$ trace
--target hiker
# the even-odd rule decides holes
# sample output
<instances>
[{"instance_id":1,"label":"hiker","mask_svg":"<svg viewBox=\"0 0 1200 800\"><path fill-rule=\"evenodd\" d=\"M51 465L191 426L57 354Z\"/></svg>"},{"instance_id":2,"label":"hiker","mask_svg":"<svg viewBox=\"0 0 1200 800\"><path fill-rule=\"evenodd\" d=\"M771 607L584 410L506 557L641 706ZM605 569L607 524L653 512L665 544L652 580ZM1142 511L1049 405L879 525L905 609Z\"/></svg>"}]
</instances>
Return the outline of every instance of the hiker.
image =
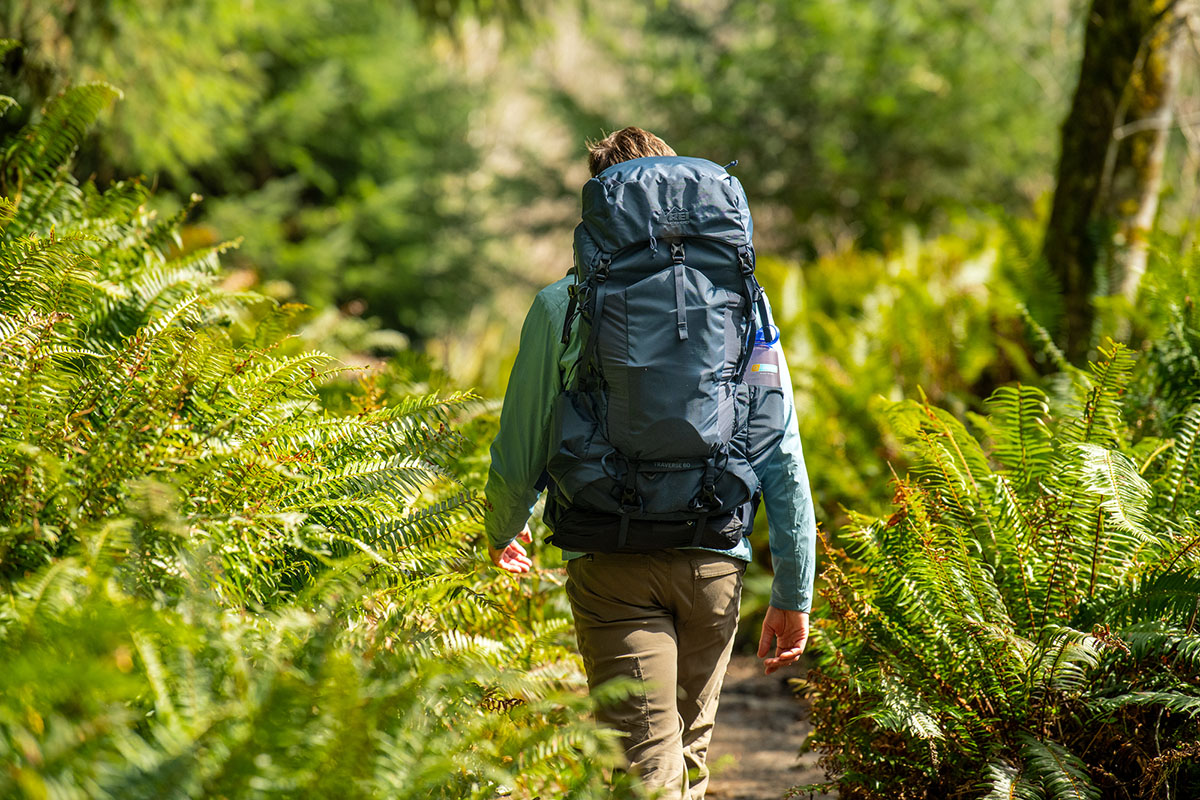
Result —
<instances>
[{"instance_id":1,"label":"hiker","mask_svg":"<svg viewBox=\"0 0 1200 800\"><path fill-rule=\"evenodd\" d=\"M663 140L632 126L589 145L592 179L584 188L584 218L575 235L576 264L571 274L540 291L525 320L491 455L485 524L492 562L515 574L530 571L528 519L543 488L548 490L544 518L567 562L567 590L590 690L618 677L636 682L632 697L597 709L597 720L621 732L629 766L648 786L668 788L671 797L702 800L708 780L707 749L737 622L743 573L752 555L748 535L759 499L766 507L774 581L758 649L768 674L799 659L807 641L815 559L815 523L787 368L765 296L753 276L752 224L740 183L724 169L703 159L681 158Z\"/></svg>"}]
</instances>

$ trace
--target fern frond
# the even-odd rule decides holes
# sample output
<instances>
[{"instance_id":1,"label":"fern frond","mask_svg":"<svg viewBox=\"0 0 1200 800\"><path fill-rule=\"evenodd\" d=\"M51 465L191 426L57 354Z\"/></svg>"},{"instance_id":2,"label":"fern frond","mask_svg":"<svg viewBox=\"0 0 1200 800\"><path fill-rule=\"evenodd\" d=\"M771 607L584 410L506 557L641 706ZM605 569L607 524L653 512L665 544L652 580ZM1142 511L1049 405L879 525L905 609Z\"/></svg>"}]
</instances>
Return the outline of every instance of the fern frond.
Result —
<instances>
[{"instance_id":1,"label":"fern frond","mask_svg":"<svg viewBox=\"0 0 1200 800\"><path fill-rule=\"evenodd\" d=\"M1026 486L1037 482L1051 467L1053 450L1050 431L1047 424L1049 406L1044 392L1034 387L1018 385L998 388L986 402L985 407L992 419L995 430L992 455L1009 469L1008 478L1021 486Z\"/></svg>"},{"instance_id":2,"label":"fern frond","mask_svg":"<svg viewBox=\"0 0 1200 800\"><path fill-rule=\"evenodd\" d=\"M211 283L220 266L220 256L234 247L233 243L226 242L215 246L200 249L171 260L166 260L142 271L137 280L129 284L128 289L143 310L149 311L161 304L162 295L171 287L181 288L188 293L194 292L196 285Z\"/></svg>"},{"instance_id":3,"label":"fern frond","mask_svg":"<svg viewBox=\"0 0 1200 800\"><path fill-rule=\"evenodd\" d=\"M1151 572L1126 586L1111 587L1106 595L1097 597L1094 603L1081 607L1082 620L1099 620L1103 619L1134 625L1139 623L1165 619L1183 625L1194 611L1197 600L1200 596L1200 574L1167 570L1160 572Z\"/></svg>"},{"instance_id":4,"label":"fern frond","mask_svg":"<svg viewBox=\"0 0 1200 800\"><path fill-rule=\"evenodd\" d=\"M71 558L64 558L46 566L42 570L18 584L12 592L14 628L5 633L24 633L49 625L62 616L73 604L76 597L76 589L83 571L77 561Z\"/></svg>"},{"instance_id":5,"label":"fern frond","mask_svg":"<svg viewBox=\"0 0 1200 800\"><path fill-rule=\"evenodd\" d=\"M1091 362L1086 392L1079 402L1078 412L1059 432L1060 439L1065 443L1095 444L1112 449L1124 438L1119 399L1131 377L1134 364L1134 356L1125 346L1108 338L1100 347L1098 360Z\"/></svg>"},{"instance_id":6,"label":"fern frond","mask_svg":"<svg viewBox=\"0 0 1200 800\"><path fill-rule=\"evenodd\" d=\"M17 212L17 206L11 200L6 197L0 197L0 236L6 235L8 226L14 218Z\"/></svg>"},{"instance_id":7,"label":"fern frond","mask_svg":"<svg viewBox=\"0 0 1200 800\"><path fill-rule=\"evenodd\" d=\"M464 513L472 515L478 514L482 509L482 501L471 492L463 492L430 506L418 510L402 519L390 524L364 532L363 539L371 545L383 542L397 550L410 546L416 538L424 538L451 527L455 520L460 520Z\"/></svg>"},{"instance_id":8,"label":"fern frond","mask_svg":"<svg viewBox=\"0 0 1200 800\"><path fill-rule=\"evenodd\" d=\"M1148 536L1147 521L1148 504L1152 491L1150 485L1139 475L1136 464L1122 453L1086 443L1078 445L1082 456L1083 476L1086 489L1102 498L1100 505L1107 513L1112 526L1142 539Z\"/></svg>"},{"instance_id":9,"label":"fern frond","mask_svg":"<svg viewBox=\"0 0 1200 800\"><path fill-rule=\"evenodd\" d=\"M1106 711L1112 711L1129 706L1137 706L1157 708L1194 718L1200 716L1200 694L1171 691L1137 691L1110 698L1102 698L1094 702L1096 706Z\"/></svg>"},{"instance_id":10,"label":"fern frond","mask_svg":"<svg viewBox=\"0 0 1200 800\"><path fill-rule=\"evenodd\" d=\"M1060 373L1069 373L1078 369L1070 362L1055 342L1053 337L1042 324L1038 322L1025 304L1019 302L1018 310L1046 354Z\"/></svg>"},{"instance_id":11,"label":"fern frond","mask_svg":"<svg viewBox=\"0 0 1200 800\"><path fill-rule=\"evenodd\" d=\"M4 156L2 168L6 177L17 173L28 179L49 179L68 162L100 112L116 99L122 98L122 93L110 84L96 82L71 87L50 101L43 110L40 118L25 129Z\"/></svg>"},{"instance_id":12,"label":"fern frond","mask_svg":"<svg viewBox=\"0 0 1200 800\"><path fill-rule=\"evenodd\" d=\"M985 769L985 780L979 788L988 792L981 800L1044 800L1045 795L1041 787L1028 780L1024 770L1003 760L992 760Z\"/></svg>"},{"instance_id":13,"label":"fern frond","mask_svg":"<svg viewBox=\"0 0 1200 800\"><path fill-rule=\"evenodd\" d=\"M1031 676L1034 690L1049 689L1072 693L1081 691L1087 682L1089 672L1098 666L1100 655L1100 644L1096 638L1073 629L1059 626L1048 626L1043 633L1039 649L1041 655L1034 664Z\"/></svg>"},{"instance_id":14,"label":"fern frond","mask_svg":"<svg viewBox=\"0 0 1200 800\"><path fill-rule=\"evenodd\" d=\"M882 691L881 703L869 715L884 728L906 733L920 739L942 739L946 737L935 716L936 712L932 706L902 682L885 673L879 684Z\"/></svg>"},{"instance_id":15,"label":"fern frond","mask_svg":"<svg viewBox=\"0 0 1200 800\"><path fill-rule=\"evenodd\" d=\"M1175 435L1172 461L1166 475L1167 487L1164 503L1169 505L1168 515L1173 516L1178 512L1180 499L1190 492L1196 491L1198 487L1197 475L1200 471L1200 403L1194 403L1186 412Z\"/></svg>"},{"instance_id":16,"label":"fern frond","mask_svg":"<svg viewBox=\"0 0 1200 800\"><path fill-rule=\"evenodd\" d=\"M1196 631L1189 632L1185 628L1154 621L1136 624L1122 631L1121 637L1127 644L1133 657L1142 662L1163 664L1170 663L1176 667L1184 674L1200 674L1200 632Z\"/></svg>"},{"instance_id":17,"label":"fern frond","mask_svg":"<svg viewBox=\"0 0 1200 800\"><path fill-rule=\"evenodd\" d=\"M1100 793L1088 777L1085 765L1079 757L1056 742L1040 739L1024 734L1018 737L1021 744L1021 754L1025 772L1041 781L1050 800L1099 800Z\"/></svg>"}]
</instances>

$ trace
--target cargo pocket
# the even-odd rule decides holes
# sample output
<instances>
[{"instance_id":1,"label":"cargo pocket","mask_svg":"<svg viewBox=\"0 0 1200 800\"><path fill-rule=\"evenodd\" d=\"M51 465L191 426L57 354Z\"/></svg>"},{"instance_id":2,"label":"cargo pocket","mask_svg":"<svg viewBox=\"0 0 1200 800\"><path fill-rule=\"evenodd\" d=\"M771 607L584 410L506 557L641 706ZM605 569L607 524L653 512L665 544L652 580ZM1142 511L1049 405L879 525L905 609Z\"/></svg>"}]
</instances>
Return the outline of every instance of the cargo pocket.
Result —
<instances>
[{"instance_id":1,"label":"cargo pocket","mask_svg":"<svg viewBox=\"0 0 1200 800\"><path fill-rule=\"evenodd\" d=\"M743 575L748 563L737 559L713 556L711 560L707 558L693 560L693 600L690 621L697 621L706 616L712 619L712 627L723 627L730 619L736 622Z\"/></svg>"}]
</instances>

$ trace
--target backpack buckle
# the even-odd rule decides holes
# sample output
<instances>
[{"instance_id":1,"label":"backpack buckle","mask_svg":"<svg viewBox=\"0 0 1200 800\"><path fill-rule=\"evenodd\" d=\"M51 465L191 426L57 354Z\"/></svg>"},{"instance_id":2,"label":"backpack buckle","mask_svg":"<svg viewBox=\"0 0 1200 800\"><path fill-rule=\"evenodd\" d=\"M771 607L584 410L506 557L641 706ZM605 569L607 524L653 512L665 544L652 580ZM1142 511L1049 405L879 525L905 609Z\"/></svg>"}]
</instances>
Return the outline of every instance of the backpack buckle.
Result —
<instances>
[{"instance_id":1,"label":"backpack buckle","mask_svg":"<svg viewBox=\"0 0 1200 800\"><path fill-rule=\"evenodd\" d=\"M601 283L605 282L609 276L611 264L611 256L606 253L601 253L599 257L599 262L593 274L596 282Z\"/></svg>"},{"instance_id":2,"label":"backpack buckle","mask_svg":"<svg viewBox=\"0 0 1200 800\"><path fill-rule=\"evenodd\" d=\"M738 256L739 266L742 276L747 277L753 275L755 269L751 249L747 246L739 247Z\"/></svg>"},{"instance_id":3,"label":"backpack buckle","mask_svg":"<svg viewBox=\"0 0 1200 800\"><path fill-rule=\"evenodd\" d=\"M704 485L699 494L689 502L689 510L696 512L701 512L710 511L720 507L721 503L719 496L716 494L714 485Z\"/></svg>"},{"instance_id":4,"label":"backpack buckle","mask_svg":"<svg viewBox=\"0 0 1200 800\"><path fill-rule=\"evenodd\" d=\"M682 264L685 258L685 250L682 242L672 242L670 246L671 248L671 256L673 264Z\"/></svg>"}]
</instances>

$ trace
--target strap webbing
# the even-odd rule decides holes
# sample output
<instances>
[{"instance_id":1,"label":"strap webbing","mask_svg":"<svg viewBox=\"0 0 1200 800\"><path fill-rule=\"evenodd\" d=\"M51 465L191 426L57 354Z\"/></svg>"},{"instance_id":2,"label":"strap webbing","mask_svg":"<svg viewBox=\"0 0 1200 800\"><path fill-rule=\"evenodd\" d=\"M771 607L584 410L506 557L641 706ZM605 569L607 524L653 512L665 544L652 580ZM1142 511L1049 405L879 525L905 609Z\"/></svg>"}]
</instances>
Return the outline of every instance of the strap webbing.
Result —
<instances>
[{"instance_id":1,"label":"strap webbing","mask_svg":"<svg viewBox=\"0 0 1200 800\"><path fill-rule=\"evenodd\" d=\"M754 305L761 304L762 291L752 273L743 275L747 302L748 316L747 337L735 369L734 382L740 383L751 358L755 341L758 331L758 323Z\"/></svg>"},{"instance_id":2,"label":"strap webbing","mask_svg":"<svg viewBox=\"0 0 1200 800\"><path fill-rule=\"evenodd\" d=\"M569 300L564 322L561 338L561 343L564 345L568 344L570 331L578 306L578 294L579 284L573 284L568 288Z\"/></svg>"},{"instance_id":3,"label":"strap webbing","mask_svg":"<svg viewBox=\"0 0 1200 800\"><path fill-rule=\"evenodd\" d=\"M677 330L679 339L684 342L688 338L687 313L684 276L682 263L676 263L673 268L674 274Z\"/></svg>"},{"instance_id":4,"label":"strap webbing","mask_svg":"<svg viewBox=\"0 0 1200 800\"><path fill-rule=\"evenodd\" d=\"M598 342L598 334L601 323L606 292L607 268L607 263L603 263L594 280L592 291L594 296L590 313L584 316L590 316L590 329L586 343L581 353L576 372L574 389L579 389L584 376L588 371L593 363L593 359Z\"/></svg>"}]
</instances>

